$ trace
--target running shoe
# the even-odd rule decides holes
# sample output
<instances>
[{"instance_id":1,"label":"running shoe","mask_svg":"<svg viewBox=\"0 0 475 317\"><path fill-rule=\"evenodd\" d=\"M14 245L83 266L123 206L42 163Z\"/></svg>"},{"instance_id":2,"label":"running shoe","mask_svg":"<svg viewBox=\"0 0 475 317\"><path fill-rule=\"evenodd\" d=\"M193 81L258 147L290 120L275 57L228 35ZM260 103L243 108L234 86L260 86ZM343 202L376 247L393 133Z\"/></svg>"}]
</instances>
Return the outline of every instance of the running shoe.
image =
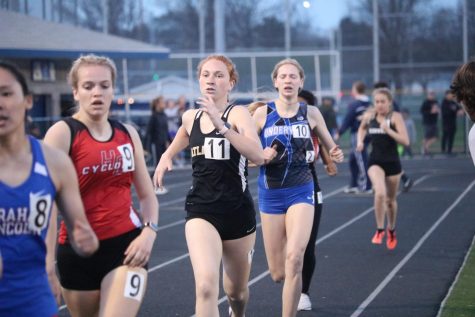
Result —
<instances>
[{"instance_id":1,"label":"running shoe","mask_svg":"<svg viewBox=\"0 0 475 317\"><path fill-rule=\"evenodd\" d=\"M397 244L396 232L388 229L387 231L388 235L386 242L386 245L389 250L394 250Z\"/></svg>"},{"instance_id":2,"label":"running shoe","mask_svg":"<svg viewBox=\"0 0 475 317\"><path fill-rule=\"evenodd\" d=\"M382 244L382 243L385 233L384 231L379 231L377 230L372 239L372 243L375 244Z\"/></svg>"},{"instance_id":3,"label":"running shoe","mask_svg":"<svg viewBox=\"0 0 475 317\"><path fill-rule=\"evenodd\" d=\"M403 192L408 192L413 185L413 180L409 178L403 183Z\"/></svg>"},{"instance_id":4,"label":"running shoe","mask_svg":"<svg viewBox=\"0 0 475 317\"><path fill-rule=\"evenodd\" d=\"M355 194L359 192L359 191L358 187L348 187L344 189L344 193L349 194Z\"/></svg>"},{"instance_id":5,"label":"running shoe","mask_svg":"<svg viewBox=\"0 0 475 317\"><path fill-rule=\"evenodd\" d=\"M162 186L163 187L158 187L155 191L156 195L163 195L168 193L168 189L166 187Z\"/></svg>"},{"instance_id":6,"label":"running shoe","mask_svg":"<svg viewBox=\"0 0 475 317\"><path fill-rule=\"evenodd\" d=\"M304 293L301 293L298 305L297 307L297 311L308 311L312 310L312 305L310 299L308 295Z\"/></svg>"}]
</instances>

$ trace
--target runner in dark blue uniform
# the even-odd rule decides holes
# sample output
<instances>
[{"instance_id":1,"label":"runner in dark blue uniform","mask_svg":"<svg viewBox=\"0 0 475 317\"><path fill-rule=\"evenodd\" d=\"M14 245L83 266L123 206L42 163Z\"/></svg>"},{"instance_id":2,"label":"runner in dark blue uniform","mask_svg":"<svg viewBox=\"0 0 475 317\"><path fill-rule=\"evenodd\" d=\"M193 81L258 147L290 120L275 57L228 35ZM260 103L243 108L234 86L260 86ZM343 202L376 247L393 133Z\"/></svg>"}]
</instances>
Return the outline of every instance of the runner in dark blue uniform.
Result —
<instances>
[{"instance_id":1,"label":"runner in dark blue uniform","mask_svg":"<svg viewBox=\"0 0 475 317\"><path fill-rule=\"evenodd\" d=\"M334 143L328 131L319 109L298 103L298 92L303 87L304 71L295 59L285 59L275 65L272 75L273 83L279 94L279 98L266 104L267 106L258 108L254 113L254 117L264 150L266 164L260 168L259 183L259 200L265 249L271 277L276 281L284 280L282 316L295 316L302 287L302 278L301 274L304 253L311 233L314 214L314 183L308 164L314 161L315 154L310 131L316 129L317 133L335 161L342 161L343 153Z\"/></svg>"},{"instance_id":2,"label":"runner in dark blue uniform","mask_svg":"<svg viewBox=\"0 0 475 317\"><path fill-rule=\"evenodd\" d=\"M396 226L397 208L397 191L401 175L401 166L399 156L397 150L397 143L408 146L409 142L407 131L402 116L399 112L392 111L392 93L386 88L380 88L373 91L374 108L367 112L364 116L357 135L357 150L362 151L364 147L364 139L368 133L371 137L372 151L369 158L369 163L368 174L373 185L374 193L374 207L377 229L372 239L372 244L381 244L385 235L385 220L387 217L387 237L386 242L387 248L391 250L395 248L397 244L396 234L395 230Z\"/></svg>"}]
</instances>

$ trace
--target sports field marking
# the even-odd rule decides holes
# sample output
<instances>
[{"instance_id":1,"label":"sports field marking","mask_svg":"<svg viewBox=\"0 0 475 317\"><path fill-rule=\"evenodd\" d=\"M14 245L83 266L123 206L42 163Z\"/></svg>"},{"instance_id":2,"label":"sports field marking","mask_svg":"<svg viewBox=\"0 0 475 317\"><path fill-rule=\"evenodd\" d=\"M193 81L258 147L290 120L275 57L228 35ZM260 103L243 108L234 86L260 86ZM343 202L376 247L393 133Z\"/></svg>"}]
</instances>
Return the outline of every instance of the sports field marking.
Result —
<instances>
[{"instance_id":1,"label":"sports field marking","mask_svg":"<svg viewBox=\"0 0 475 317\"><path fill-rule=\"evenodd\" d=\"M353 313L350 317L358 317L366 308L379 294L385 288L398 272L412 257L420 248L433 232L460 202L471 189L475 185L475 181L474 180L464 191L441 216L421 238L411 250L396 266L376 288L360 305Z\"/></svg>"}]
</instances>

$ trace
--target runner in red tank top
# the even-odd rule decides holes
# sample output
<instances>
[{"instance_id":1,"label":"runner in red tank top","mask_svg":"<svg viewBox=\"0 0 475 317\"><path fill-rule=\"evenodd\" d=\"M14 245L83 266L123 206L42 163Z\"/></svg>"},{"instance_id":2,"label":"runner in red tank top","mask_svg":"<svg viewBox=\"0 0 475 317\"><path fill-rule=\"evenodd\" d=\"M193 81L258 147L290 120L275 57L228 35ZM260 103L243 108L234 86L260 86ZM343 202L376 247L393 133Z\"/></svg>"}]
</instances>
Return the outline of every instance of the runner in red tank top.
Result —
<instances>
[{"instance_id":1,"label":"runner in red tank top","mask_svg":"<svg viewBox=\"0 0 475 317\"><path fill-rule=\"evenodd\" d=\"M108 119L115 84L116 70L114 63L109 58L91 55L81 57L74 62L69 75L74 97L80 109L72 117L57 123L50 128L45 137L45 142L68 153L72 159L79 179L81 195L85 206L87 216L100 241L100 248L92 257L85 259L77 257L72 251L66 236L65 227L61 227L57 257L58 270L64 298L72 316L136 316L142 300L147 280L147 272L146 267L156 235L158 216L158 204L145 164L142 145L137 131L132 127ZM133 210L131 198L131 188L132 182L136 190L140 205L140 216Z\"/></svg>"}]
</instances>

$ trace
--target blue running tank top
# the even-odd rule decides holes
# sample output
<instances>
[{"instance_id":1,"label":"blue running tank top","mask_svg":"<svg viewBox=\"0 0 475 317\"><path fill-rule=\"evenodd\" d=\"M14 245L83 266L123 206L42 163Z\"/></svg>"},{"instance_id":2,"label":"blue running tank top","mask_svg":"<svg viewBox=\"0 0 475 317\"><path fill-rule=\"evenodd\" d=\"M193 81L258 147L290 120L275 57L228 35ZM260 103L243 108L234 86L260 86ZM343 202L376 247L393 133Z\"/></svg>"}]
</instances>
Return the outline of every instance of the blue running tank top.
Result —
<instances>
[{"instance_id":1,"label":"blue running tank top","mask_svg":"<svg viewBox=\"0 0 475 317\"><path fill-rule=\"evenodd\" d=\"M265 124L260 133L260 138L263 148L276 146L277 155L269 164L260 166L259 183L259 187L265 189L286 188L306 184L312 181L312 176L308 164L314 161L315 157L315 152L312 140L310 127L307 118L307 105L301 103L296 115L290 118L282 118L278 113L274 102L267 103L267 115Z\"/></svg>"},{"instance_id":2,"label":"blue running tank top","mask_svg":"<svg viewBox=\"0 0 475 317\"><path fill-rule=\"evenodd\" d=\"M39 141L29 136L32 154L32 166L29 177L19 186L11 187L0 181L0 248L3 260L3 274L0 280L0 317L13 316L17 317L24 316L52 316L57 314L57 306L50 288L45 267L46 249L45 241L50 218L52 204L55 198L56 190L48 170Z\"/></svg>"}]
</instances>

